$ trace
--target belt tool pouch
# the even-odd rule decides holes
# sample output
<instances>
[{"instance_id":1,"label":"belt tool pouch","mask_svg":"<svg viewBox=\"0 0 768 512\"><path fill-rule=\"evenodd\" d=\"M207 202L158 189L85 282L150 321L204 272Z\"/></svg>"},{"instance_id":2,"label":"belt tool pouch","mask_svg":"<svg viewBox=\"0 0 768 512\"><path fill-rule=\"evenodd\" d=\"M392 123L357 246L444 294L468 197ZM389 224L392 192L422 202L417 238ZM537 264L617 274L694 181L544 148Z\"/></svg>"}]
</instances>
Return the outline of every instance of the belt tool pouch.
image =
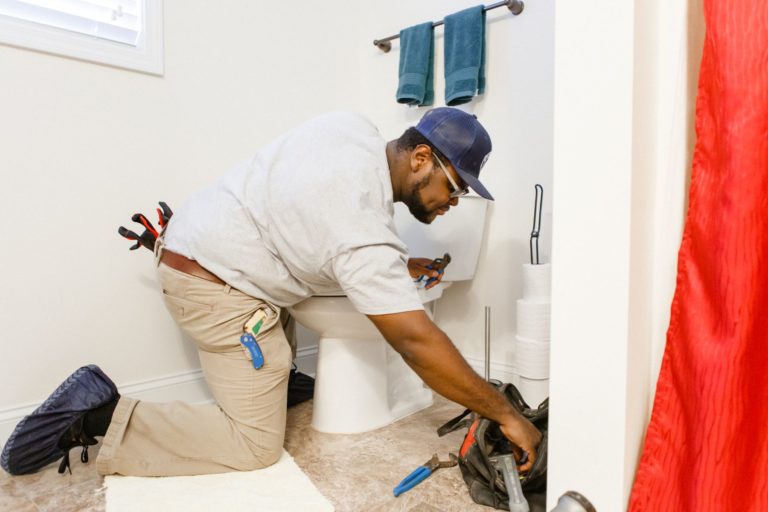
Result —
<instances>
[{"instance_id":1,"label":"belt tool pouch","mask_svg":"<svg viewBox=\"0 0 768 512\"><path fill-rule=\"evenodd\" d=\"M501 431L498 423L484 417L464 418L471 413L466 409L462 414L449 421L439 428L437 434L441 436L463 427L469 427L459 451L459 466L471 497L476 503L508 511L508 495L502 474L490 460L491 457L512 453L511 445ZM537 458L532 468L526 473L521 475L521 484L524 494L531 505L531 511L536 509L532 502L543 501L543 493L546 489L548 413L548 398L535 409L530 408L516 387L510 383L497 382L492 382L512 405L542 433L542 440L537 451Z\"/></svg>"}]
</instances>

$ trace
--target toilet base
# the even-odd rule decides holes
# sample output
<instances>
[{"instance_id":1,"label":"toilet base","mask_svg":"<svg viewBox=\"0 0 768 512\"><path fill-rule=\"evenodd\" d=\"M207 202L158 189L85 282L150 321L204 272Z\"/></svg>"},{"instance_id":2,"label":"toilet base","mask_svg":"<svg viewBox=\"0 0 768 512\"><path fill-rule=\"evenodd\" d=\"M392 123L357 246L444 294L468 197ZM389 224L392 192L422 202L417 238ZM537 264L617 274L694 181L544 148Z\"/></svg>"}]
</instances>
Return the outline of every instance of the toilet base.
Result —
<instances>
[{"instance_id":1,"label":"toilet base","mask_svg":"<svg viewBox=\"0 0 768 512\"><path fill-rule=\"evenodd\" d=\"M313 410L312 427L318 431L328 433L359 433L377 429L430 406L433 402L432 391L425 387L419 377L407 366L399 355L381 338L363 339L320 338Z\"/></svg>"}]
</instances>

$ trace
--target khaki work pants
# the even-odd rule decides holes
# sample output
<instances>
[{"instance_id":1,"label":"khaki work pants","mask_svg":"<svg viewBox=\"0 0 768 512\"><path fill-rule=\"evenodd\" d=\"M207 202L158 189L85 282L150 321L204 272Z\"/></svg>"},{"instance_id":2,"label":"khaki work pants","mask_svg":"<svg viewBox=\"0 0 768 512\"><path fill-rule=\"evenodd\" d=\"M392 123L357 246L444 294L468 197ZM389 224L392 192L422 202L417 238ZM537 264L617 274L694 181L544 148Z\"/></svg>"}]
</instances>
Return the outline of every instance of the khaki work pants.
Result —
<instances>
[{"instance_id":1,"label":"khaki work pants","mask_svg":"<svg viewBox=\"0 0 768 512\"><path fill-rule=\"evenodd\" d=\"M153 403L121 397L97 459L97 468L100 473L142 476L196 475L263 468L276 462L281 455L285 431L288 378L292 360L292 350L280 320L280 309L228 286L215 283L177 271L160 263L157 270L166 306L181 329L197 345L202 371L216 403L209 405L192 405L181 402ZM239 341L248 320L260 309L270 313L257 338L265 360L263 367L255 370ZM156 262L162 251L162 240L158 240Z\"/></svg>"}]
</instances>

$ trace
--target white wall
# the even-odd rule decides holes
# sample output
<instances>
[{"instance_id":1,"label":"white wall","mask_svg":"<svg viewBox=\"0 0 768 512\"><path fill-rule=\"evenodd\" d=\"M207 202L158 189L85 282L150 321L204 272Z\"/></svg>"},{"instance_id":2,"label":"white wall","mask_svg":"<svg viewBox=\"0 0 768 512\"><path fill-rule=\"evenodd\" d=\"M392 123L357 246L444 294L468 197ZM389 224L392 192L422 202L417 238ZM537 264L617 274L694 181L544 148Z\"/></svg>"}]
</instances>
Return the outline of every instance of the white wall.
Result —
<instances>
[{"instance_id":1,"label":"white wall","mask_svg":"<svg viewBox=\"0 0 768 512\"><path fill-rule=\"evenodd\" d=\"M556 21L555 63L555 125L554 168L555 190L552 293L551 411L548 501L551 506L562 492L573 488L591 499L598 510L622 510L626 408L629 292L630 232L632 197L633 5L605 1L590 5L589 10L570 4L559 3Z\"/></svg>"},{"instance_id":2,"label":"white wall","mask_svg":"<svg viewBox=\"0 0 768 512\"><path fill-rule=\"evenodd\" d=\"M356 108L359 103L357 58L361 44L356 34L357 4L337 0L312 7L293 2L228 1L226 6L200 0L165 0L165 76L158 77L0 45L0 234L5 243L1 258L4 275L0 304L3 345L0 365L0 420L11 424L33 404L42 401L72 370L86 363L98 363L120 386L137 392L153 386L153 378L168 386L199 377L196 353L182 338L156 292L151 254L143 249L129 253L129 243L117 234L119 224L137 230L129 216L138 210L155 219L154 209L160 199L173 206L281 132L318 113L335 108Z\"/></svg>"},{"instance_id":3,"label":"white wall","mask_svg":"<svg viewBox=\"0 0 768 512\"><path fill-rule=\"evenodd\" d=\"M491 306L492 375L510 379L515 330L515 303L522 296L520 277L521 265L529 260L528 242L532 226L535 183L544 186L544 227L540 244L541 261L549 261L551 232L552 190L552 115L554 32L554 1L526 2L524 12L516 17L503 7L487 12L486 66L487 92L461 108L475 114L488 130L493 142L493 151L482 173L482 181L496 198L489 208L484 242L475 279L471 282L455 284L446 291L439 304L436 320L473 365L482 371L484 352L484 306ZM448 14L473 5L464 0L408 2L401 0L367 5L362 18L360 70L362 78L362 110L376 120L385 135L395 139L407 127L415 124L426 109L402 106L395 102L400 41L394 41L392 51L385 54L372 45L372 41L397 33L404 27L431 20L435 21ZM435 106L444 106L443 26L435 29Z\"/></svg>"},{"instance_id":4,"label":"white wall","mask_svg":"<svg viewBox=\"0 0 768 512\"><path fill-rule=\"evenodd\" d=\"M556 22L554 180L557 185L554 214L554 240L551 385L552 404L548 492L550 507L564 490L575 489L586 495L599 510L624 510L630 494L664 345L674 284L676 256L682 227L686 178L690 162L695 77L702 33L698 1L617 3L608 0L593 2L588 10L572 3L559 3Z\"/></svg>"}]
</instances>

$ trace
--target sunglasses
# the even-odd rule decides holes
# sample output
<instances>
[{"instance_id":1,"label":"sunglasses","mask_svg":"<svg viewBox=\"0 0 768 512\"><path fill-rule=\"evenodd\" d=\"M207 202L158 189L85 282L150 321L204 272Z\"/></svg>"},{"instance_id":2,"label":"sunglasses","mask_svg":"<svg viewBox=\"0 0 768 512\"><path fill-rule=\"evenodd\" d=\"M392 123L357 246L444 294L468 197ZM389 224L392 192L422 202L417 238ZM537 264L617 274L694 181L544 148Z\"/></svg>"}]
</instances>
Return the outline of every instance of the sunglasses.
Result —
<instances>
[{"instance_id":1,"label":"sunglasses","mask_svg":"<svg viewBox=\"0 0 768 512\"><path fill-rule=\"evenodd\" d=\"M433 154L433 156L437 162L444 173L449 182L451 187L450 196L452 198L457 198L465 195L469 193L469 187L459 188L457 184L453 179L442 162L437 156L438 155Z\"/></svg>"}]
</instances>

